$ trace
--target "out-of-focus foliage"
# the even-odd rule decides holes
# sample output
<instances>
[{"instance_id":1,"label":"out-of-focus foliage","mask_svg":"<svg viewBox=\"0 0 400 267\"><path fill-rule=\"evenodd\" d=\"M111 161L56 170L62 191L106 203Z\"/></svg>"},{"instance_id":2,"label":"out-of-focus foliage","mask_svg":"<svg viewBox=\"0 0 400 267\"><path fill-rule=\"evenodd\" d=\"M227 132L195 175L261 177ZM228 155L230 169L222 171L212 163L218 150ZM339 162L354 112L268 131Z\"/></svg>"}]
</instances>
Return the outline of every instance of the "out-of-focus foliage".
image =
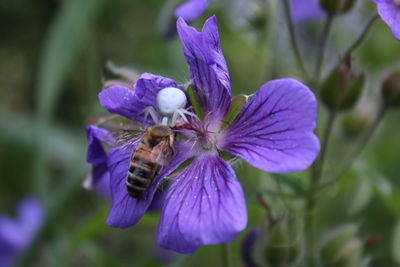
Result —
<instances>
[{"instance_id":1,"label":"out-of-focus foliage","mask_svg":"<svg viewBox=\"0 0 400 267\"><path fill-rule=\"evenodd\" d=\"M163 40L159 19L165 4L174 5L173 1L151 0L66 0L62 1L48 0L33 1L22 0L0 2L0 213L12 214L17 202L26 195L34 194L41 198L48 215L38 240L25 257L38 266L185 266L217 266L222 264L219 246L202 247L194 255L178 255L156 247L155 236L159 215L155 213L146 215L136 226L126 230L118 230L107 227L104 223L110 202L93 192L85 191L81 185L89 169L84 160L86 142L84 131L87 119L104 113L96 98L104 80L113 77L104 67L109 59L119 65L129 65L139 72L150 72L169 77L183 83L189 78L180 43L176 38L169 41ZM398 138L400 119L398 110L390 110L365 150L350 170L333 186L324 188L320 193L315 214L317 228L316 237L319 256L328 253L327 237L333 230L349 223L358 229L343 243L357 246L361 252L355 256L360 263L372 266L394 266L400 263L400 143ZM233 86L233 95L251 94L266 80L281 77L294 77L304 82L308 82L297 67L292 54L280 1L232 0L235 4L256 7L256 12L246 12L246 16L239 17L236 9L222 7L218 1L212 1L210 11L193 24L199 26L210 13L217 13L222 47L228 64ZM363 93L356 109L347 111L346 115L354 115L352 120L340 124L340 115L333 127L332 140L327 158L327 175L334 171L346 152L359 138L358 134L348 135L345 129L355 125L362 115L358 110L372 110L379 103L381 78L400 60L400 44L382 21L376 21L364 42L353 55L354 66L366 75ZM260 193L266 199L279 223L285 223L288 217L304 217L301 212L308 186L308 172L285 176L266 174L243 163L234 166L246 193L249 217L248 229L265 225L265 211L256 199ZM322 76L326 78L338 61L338 54L346 50L355 33L359 32L370 14L376 10L372 1L356 1L354 8L336 20L328 43ZM315 45L322 26L322 21L311 21L296 26L307 69L313 69ZM245 232L228 246L233 266L243 266L240 248ZM289 245L299 251L293 266L307 266L304 262L305 244L297 240ZM284 225L277 228L285 234L291 234L291 228ZM320 104L320 122L324 121L325 108ZM275 233L264 230L267 237L273 240ZM302 230L288 236L298 239ZM231 20L236 17L242 23L238 24ZM258 250L267 253L268 248Z\"/></svg>"}]
</instances>

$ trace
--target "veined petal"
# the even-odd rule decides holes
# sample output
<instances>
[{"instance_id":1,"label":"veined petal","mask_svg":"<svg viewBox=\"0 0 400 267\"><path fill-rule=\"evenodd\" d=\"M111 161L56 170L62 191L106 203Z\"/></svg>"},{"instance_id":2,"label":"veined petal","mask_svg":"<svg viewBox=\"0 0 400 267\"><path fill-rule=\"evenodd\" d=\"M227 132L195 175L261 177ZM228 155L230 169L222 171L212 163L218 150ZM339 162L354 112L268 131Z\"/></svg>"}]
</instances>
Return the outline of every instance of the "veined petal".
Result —
<instances>
[{"instance_id":1,"label":"veined petal","mask_svg":"<svg viewBox=\"0 0 400 267\"><path fill-rule=\"evenodd\" d=\"M156 110L156 94L162 89L168 87L174 87L179 88L176 82L171 79L147 73L143 73L133 88L129 88L117 85L104 89L99 95L99 99L102 106L109 111L126 117L141 124L153 124L159 122L153 122L149 115L148 121L144 122L145 108L152 107Z\"/></svg>"},{"instance_id":2,"label":"veined petal","mask_svg":"<svg viewBox=\"0 0 400 267\"><path fill-rule=\"evenodd\" d=\"M175 9L175 15L177 18L181 17L186 21L191 22L189 21L193 21L203 13L204 13L208 5L209 1L210 0L188 0L183 3Z\"/></svg>"},{"instance_id":3,"label":"veined petal","mask_svg":"<svg viewBox=\"0 0 400 267\"><path fill-rule=\"evenodd\" d=\"M316 124L317 110L317 102L312 92L303 84L293 79L279 79L268 82L261 87L254 96L243 108L232 125L223 134L220 148L242 158L252 165L265 171L283 173L303 170L309 167L315 159L319 151L319 141L313 133Z\"/></svg>"},{"instance_id":4,"label":"veined petal","mask_svg":"<svg viewBox=\"0 0 400 267\"><path fill-rule=\"evenodd\" d=\"M217 23L215 15L206 21L201 32L199 32L194 28L187 25L183 18L179 18L177 22L177 29L182 43L185 56L190 68L192 84L197 95L199 102L205 113L212 113L215 119L222 119L229 107L231 92L230 79L226 62L223 55L220 45Z\"/></svg>"},{"instance_id":5,"label":"veined petal","mask_svg":"<svg viewBox=\"0 0 400 267\"><path fill-rule=\"evenodd\" d=\"M170 163L162 169L160 173L153 181L141 197L135 199L129 196L126 187L126 179L128 171L130 158L133 150L121 150L117 147L110 150L108 164L110 172L110 177L112 201L112 205L106 223L107 225L118 228L126 228L138 222L148 208L152 201L155 193L162 179L170 174L183 162L191 156L191 152L184 143L178 142L175 146L175 153ZM139 139L137 141L138 144Z\"/></svg>"},{"instance_id":6,"label":"veined petal","mask_svg":"<svg viewBox=\"0 0 400 267\"><path fill-rule=\"evenodd\" d=\"M244 196L241 185L238 181L232 168L216 154L204 154L195 159L174 181L167 195L160 222L157 235L158 243L161 247L173 250L180 253L193 253L200 245L208 245L231 242L246 226L247 222L247 214Z\"/></svg>"},{"instance_id":7,"label":"veined petal","mask_svg":"<svg viewBox=\"0 0 400 267\"><path fill-rule=\"evenodd\" d=\"M378 12L382 20L389 26L392 31L393 35L399 40L400 40L400 6L396 5L395 0L372 0L376 3Z\"/></svg>"}]
</instances>

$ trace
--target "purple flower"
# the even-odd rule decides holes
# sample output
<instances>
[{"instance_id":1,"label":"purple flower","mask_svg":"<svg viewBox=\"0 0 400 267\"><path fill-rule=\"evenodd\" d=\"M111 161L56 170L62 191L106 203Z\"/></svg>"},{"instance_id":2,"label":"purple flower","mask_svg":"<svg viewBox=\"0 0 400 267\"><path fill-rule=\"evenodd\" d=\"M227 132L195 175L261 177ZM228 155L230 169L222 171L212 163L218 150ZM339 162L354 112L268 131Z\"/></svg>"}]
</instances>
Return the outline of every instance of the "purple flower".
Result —
<instances>
[{"instance_id":1,"label":"purple flower","mask_svg":"<svg viewBox=\"0 0 400 267\"><path fill-rule=\"evenodd\" d=\"M189 22L193 21L198 17L205 12L209 3L209 0L187 0L176 8L174 14L177 18L182 17L185 21Z\"/></svg>"},{"instance_id":2,"label":"purple flower","mask_svg":"<svg viewBox=\"0 0 400 267\"><path fill-rule=\"evenodd\" d=\"M128 149L117 146L108 152L107 167L110 174L112 205L106 223L111 227L126 228L138 222L148 208L160 183L186 160L192 159L191 163L175 177L165 199L157 234L157 241L160 246L181 253L193 253L199 246L231 242L246 227L247 219L246 204L242 188L231 166L219 154L224 150L256 167L266 171L283 173L303 170L309 167L319 152L319 142L313 133L315 127L317 103L314 96L306 86L293 79L279 79L264 84L244 106L233 122L228 127L223 128L231 101L231 89L229 73L220 45L216 18L212 17L206 21L201 32L191 27L180 17L177 22L177 29L183 46L183 50L191 73L191 84L202 114L193 114L191 107L176 104L174 98L160 105L159 98L164 89L173 87L182 97L182 89L177 83L170 79L146 73L139 78L133 89L117 85L105 89L99 95L100 103L110 112L122 115L138 123L147 125L175 121L166 115L166 107L173 103L177 107L176 111L190 126L180 132L183 140L175 141L175 152L168 165L163 168L159 174L139 198L133 198L128 195L125 184L132 152L140 139L133 139ZM89 153L97 154L94 147L89 147ZM151 116L143 116L148 110Z\"/></svg>"},{"instance_id":3,"label":"purple flower","mask_svg":"<svg viewBox=\"0 0 400 267\"><path fill-rule=\"evenodd\" d=\"M378 12L382 20L389 26L392 31L393 35L399 40L400 40L400 1L398 0L373 0L376 4L377 6Z\"/></svg>"},{"instance_id":4,"label":"purple flower","mask_svg":"<svg viewBox=\"0 0 400 267\"><path fill-rule=\"evenodd\" d=\"M323 18L324 14L324 12L321 8L318 0L291 0L290 4L291 8L291 12L293 20L296 23L300 23L311 20L317 20Z\"/></svg>"},{"instance_id":5,"label":"purple flower","mask_svg":"<svg viewBox=\"0 0 400 267\"><path fill-rule=\"evenodd\" d=\"M93 125L89 125L86 129L87 136L88 140L87 162L91 164L92 166L91 172L87 178L84 183L84 188L91 190L94 189L102 195L106 197L110 196L110 175L108 170L107 163L108 158L106 152L103 147L103 143L106 143L112 146L115 142L115 140L111 133L106 130L99 127Z\"/></svg>"},{"instance_id":6,"label":"purple flower","mask_svg":"<svg viewBox=\"0 0 400 267\"><path fill-rule=\"evenodd\" d=\"M22 200L19 205L17 211L17 217L14 219L0 214L0 267L7 267L12 265L19 253L20 253L27 247L42 224L43 220L43 208L39 201L31 197L29 197Z\"/></svg>"}]
</instances>

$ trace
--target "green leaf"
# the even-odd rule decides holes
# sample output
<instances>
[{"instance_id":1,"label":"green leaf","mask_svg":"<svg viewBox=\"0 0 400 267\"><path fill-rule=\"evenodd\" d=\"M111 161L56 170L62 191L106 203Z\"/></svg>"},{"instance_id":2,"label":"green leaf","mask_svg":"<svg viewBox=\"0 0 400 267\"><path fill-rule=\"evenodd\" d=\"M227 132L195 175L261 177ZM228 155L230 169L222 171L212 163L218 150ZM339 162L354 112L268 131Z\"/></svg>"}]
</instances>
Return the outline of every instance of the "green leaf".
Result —
<instances>
[{"instance_id":1,"label":"green leaf","mask_svg":"<svg viewBox=\"0 0 400 267\"><path fill-rule=\"evenodd\" d=\"M239 114L243 107L246 103L248 99L248 96L246 95L239 95L233 98L232 98L231 102L230 107L225 117L223 127L222 125L222 129L224 129L230 125L236 118L238 114Z\"/></svg>"},{"instance_id":2,"label":"green leaf","mask_svg":"<svg viewBox=\"0 0 400 267\"><path fill-rule=\"evenodd\" d=\"M198 102L197 97L195 93L192 85L189 85L188 89L187 87L187 92L193 108L195 112L200 119L202 119L204 118L204 114L202 109L199 103Z\"/></svg>"},{"instance_id":3,"label":"green leaf","mask_svg":"<svg viewBox=\"0 0 400 267\"><path fill-rule=\"evenodd\" d=\"M38 108L38 115L42 118L49 118L60 94L62 86L79 54L81 48L89 34L91 26L98 14L104 1L102 0L87 0L83 1L77 0L62 1L64 5L60 13L55 18L51 25L50 29L48 30L39 66L37 98Z\"/></svg>"}]
</instances>

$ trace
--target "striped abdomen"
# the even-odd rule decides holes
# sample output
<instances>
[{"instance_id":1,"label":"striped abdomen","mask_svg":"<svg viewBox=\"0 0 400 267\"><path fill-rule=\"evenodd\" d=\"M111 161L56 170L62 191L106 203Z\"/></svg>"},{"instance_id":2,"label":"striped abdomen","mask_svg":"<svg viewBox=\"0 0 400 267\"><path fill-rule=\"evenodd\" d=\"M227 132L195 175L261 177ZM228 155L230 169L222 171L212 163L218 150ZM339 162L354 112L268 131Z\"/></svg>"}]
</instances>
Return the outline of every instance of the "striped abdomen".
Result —
<instances>
[{"instance_id":1,"label":"striped abdomen","mask_svg":"<svg viewBox=\"0 0 400 267\"><path fill-rule=\"evenodd\" d=\"M152 149L142 142L133 154L131 160L127 178L126 183L127 190L130 196L134 198L139 198L148 187L157 174L161 167L161 165L156 162L154 162L154 158L156 158Z\"/></svg>"}]
</instances>

